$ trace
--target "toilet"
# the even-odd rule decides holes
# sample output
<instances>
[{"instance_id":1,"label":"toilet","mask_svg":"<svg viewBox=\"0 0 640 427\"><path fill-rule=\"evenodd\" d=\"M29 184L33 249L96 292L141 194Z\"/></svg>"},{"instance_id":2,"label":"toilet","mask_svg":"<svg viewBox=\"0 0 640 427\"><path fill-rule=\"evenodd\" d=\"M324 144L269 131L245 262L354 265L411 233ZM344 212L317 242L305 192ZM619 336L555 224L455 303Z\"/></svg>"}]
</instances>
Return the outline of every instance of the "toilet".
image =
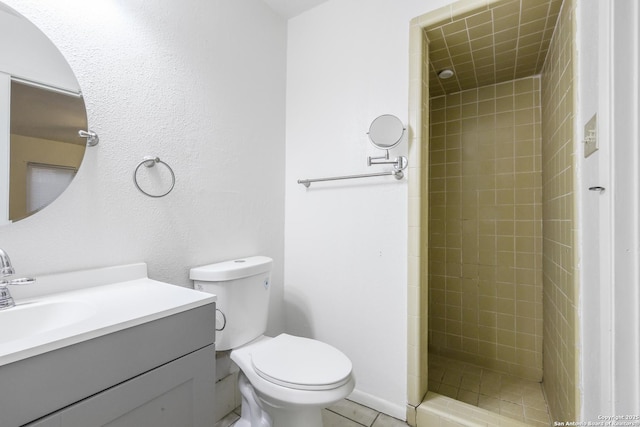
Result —
<instances>
[{"instance_id":1,"label":"toilet","mask_svg":"<svg viewBox=\"0 0 640 427\"><path fill-rule=\"evenodd\" d=\"M234 425L238 427L322 427L322 409L347 397L354 390L355 382L350 359L337 349L321 341L285 334L271 338L264 335L267 323L272 259L263 255L191 268L190 273L195 289L217 295L216 336L216 351L232 350L230 356L240 369L238 383L242 401L241 419Z\"/></svg>"}]
</instances>

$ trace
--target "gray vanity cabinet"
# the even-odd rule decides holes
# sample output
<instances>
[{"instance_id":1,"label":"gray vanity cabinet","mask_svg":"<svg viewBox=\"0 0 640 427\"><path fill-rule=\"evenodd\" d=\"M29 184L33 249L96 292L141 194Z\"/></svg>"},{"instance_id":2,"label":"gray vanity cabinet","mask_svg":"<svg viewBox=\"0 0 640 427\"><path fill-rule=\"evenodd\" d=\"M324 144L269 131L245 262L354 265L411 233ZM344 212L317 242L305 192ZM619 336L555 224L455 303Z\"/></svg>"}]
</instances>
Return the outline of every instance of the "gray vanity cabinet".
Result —
<instances>
[{"instance_id":1,"label":"gray vanity cabinet","mask_svg":"<svg viewBox=\"0 0 640 427\"><path fill-rule=\"evenodd\" d=\"M215 304L211 303L144 323L0 367L0 427L211 427L214 419L215 361ZM8 388L1 385L12 384Z\"/></svg>"},{"instance_id":2,"label":"gray vanity cabinet","mask_svg":"<svg viewBox=\"0 0 640 427\"><path fill-rule=\"evenodd\" d=\"M146 373L55 413L39 421L29 424L28 427L91 427L95 426L124 427L180 427L211 426L213 418L211 411L213 404L210 386L214 379L211 361L215 359L215 346L211 345Z\"/></svg>"}]
</instances>

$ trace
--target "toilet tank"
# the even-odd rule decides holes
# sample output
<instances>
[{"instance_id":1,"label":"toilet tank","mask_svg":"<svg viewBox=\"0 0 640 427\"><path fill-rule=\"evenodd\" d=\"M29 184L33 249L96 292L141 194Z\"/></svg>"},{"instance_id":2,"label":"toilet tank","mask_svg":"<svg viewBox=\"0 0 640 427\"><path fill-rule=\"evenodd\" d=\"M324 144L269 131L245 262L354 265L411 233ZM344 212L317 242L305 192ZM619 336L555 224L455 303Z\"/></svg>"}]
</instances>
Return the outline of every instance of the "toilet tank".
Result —
<instances>
[{"instance_id":1,"label":"toilet tank","mask_svg":"<svg viewBox=\"0 0 640 427\"><path fill-rule=\"evenodd\" d=\"M237 348L264 334L267 325L272 259L264 256L255 256L196 267L190 270L190 277L194 282L194 289L201 291L217 295L216 340L216 350L227 350Z\"/></svg>"}]
</instances>

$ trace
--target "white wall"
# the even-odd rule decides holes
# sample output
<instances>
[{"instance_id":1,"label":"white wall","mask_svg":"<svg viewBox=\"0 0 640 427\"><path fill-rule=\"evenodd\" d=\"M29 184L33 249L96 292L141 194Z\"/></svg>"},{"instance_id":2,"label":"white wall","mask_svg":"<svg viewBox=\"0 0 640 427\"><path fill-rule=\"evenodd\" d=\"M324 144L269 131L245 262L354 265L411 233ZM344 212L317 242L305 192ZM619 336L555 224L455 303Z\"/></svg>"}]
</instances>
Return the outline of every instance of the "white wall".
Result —
<instances>
[{"instance_id":1,"label":"white wall","mask_svg":"<svg viewBox=\"0 0 640 427\"><path fill-rule=\"evenodd\" d=\"M4 53L0 57L0 70L6 74L33 82L41 83L73 92L79 92L78 84L69 65L61 55L51 41L28 20L0 4L0 52Z\"/></svg>"},{"instance_id":2,"label":"white wall","mask_svg":"<svg viewBox=\"0 0 640 427\"><path fill-rule=\"evenodd\" d=\"M613 363L612 390L612 414L640 414L640 315L640 212L640 150L637 143L640 139L640 86L639 82L640 68L640 7L637 2L611 2L611 21L609 60L611 99L610 129L611 145L611 175L612 191L611 228L612 232L611 255L611 282L613 286L611 310L613 323L612 342L609 346Z\"/></svg>"},{"instance_id":3,"label":"white wall","mask_svg":"<svg viewBox=\"0 0 640 427\"><path fill-rule=\"evenodd\" d=\"M287 98L286 259L285 275L287 326L291 331L318 337L340 347L353 359L358 381L356 398L399 415L405 400L406 358L406 185L386 180L313 185L309 191L294 182L300 178L369 171L363 160L375 151L368 145L365 133L371 120L381 113L394 113L406 121L407 102L408 20L452 1L433 2L376 0L331 1L289 21ZM624 3L632 12L611 12L612 2L578 0L578 80L576 134L582 137L583 125L598 112L600 151L587 159L582 158L582 142L576 140L580 287L580 353L581 420L596 420L599 414L637 413L638 367L633 361L638 349L638 244L637 146L619 130L613 128L615 120L635 126L637 120L620 116L637 114L637 103L627 95L637 89L638 9L635 3ZM615 71L626 80L618 85L620 114L612 113L611 94ZM603 193L587 191L593 185L609 189ZM627 61L614 57L615 44ZM406 143L392 154L406 153ZM613 194L617 194L618 207L613 206ZM629 18L619 26L614 19ZM617 26L621 35L612 35Z\"/></svg>"},{"instance_id":4,"label":"white wall","mask_svg":"<svg viewBox=\"0 0 640 427\"><path fill-rule=\"evenodd\" d=\"M44 211L17 223L0 228L0 247L8 252L19 275L35 276L39 274L142 261L147 261L151 278L189 287L188 270L193 266L244 256L262 254L275 258L272 331L284 328L281 306L283 286L285 82L286 62L286 23L260 0L191 0L187 3L164 0L150 3L142 1L82 0L4 0L43 30L61 50L76 74L87 103L90 127L100 135L100 145L87 149L86 158L70 188ZM147 155L158 156L171 165L176 175L176 188L165 198L153 199L140 194L131 180L134 167Z\"/></svg>"},{"instance_id":5,"label":"white wall","mask_svg":"<svg viewBox=\"0 0 640 427\"><path fill-rule=\"evenodd\" d=\"M342 349L353 360L357 383L353 399L401 418L405 417L407 380L407 180L399 182L390 177L313 184L308 190L296 183L297 179L382 171L391 167L366 167L366 156L383 154L369 144L366 133L372 120L380 114L394 114L406 123L408 110L409 20L451 1L331 0L289 21L287 81L286 216L285 245L285 299L287 331L321 339ZM407 155L406 139L391 155Z\"/></svg>"},{"instance_id":6,"label":"white wall","mask_svg":"<svg viewBox=\"0 0 640 427\"><path fill-rule=\"evenodd\" d=\"M608 69L606 55L609 38L608 7L602 1L595 5L587 5L583 2L577 2L577 48L578 54L577 87L576 144L577 178L576 191L578 196L579 262L580 313L581 375L579 383L582 406L581 420L597 420L598 414L607 413L611 390L609 380L612 375L611 358L607 343L610 327L611 287L602 285L609 283L610 272L609 217L611 190L609 163L611 142L608 137L609 119L609 101ZM584 126L594 114L598 114L598 134L600 150L585 159L583 151ZM610 190L601 193L587 190L593 186L601 186ZM595 317L594 313L602 314Z\"/></svg>"},{"instance_id":7,"label":"white wall","mask_svg":"<svg viewBox=\"0 0 640 427\"><path fill-rule=\"evenodd\" d=\"M640 41L638 37L639 8L635 2L610 2L602 0L595 3L578 1L578 37L579 79L577 134L583 137L583 127L594 113L598 114L599 151L586 159L582 155L582 142L577 142L579 200L578 205L580 243L581 371L581 420L596 420L604 414L636 414L640 409L640 373L638 365L640 335L639 328L638 253L640 234L638 230L638 171L639 153L636 142L638 138L638 60ZM603 193L587 191L592 185L607 188Z\"/></svg>"}]
</instances>

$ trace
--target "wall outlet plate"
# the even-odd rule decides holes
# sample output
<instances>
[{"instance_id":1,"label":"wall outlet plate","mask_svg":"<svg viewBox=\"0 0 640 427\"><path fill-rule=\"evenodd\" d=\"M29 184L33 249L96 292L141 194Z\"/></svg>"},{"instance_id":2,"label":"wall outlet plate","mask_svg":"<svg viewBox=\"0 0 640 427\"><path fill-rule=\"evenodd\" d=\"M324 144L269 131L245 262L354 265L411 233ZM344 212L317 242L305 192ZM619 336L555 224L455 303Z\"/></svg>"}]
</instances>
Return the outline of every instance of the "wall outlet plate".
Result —
<instances>
[{"instance_id":1,"label":"wall outlet plate","mask_svg":"<svg viewBox=\"0 0 640 427\"><path fill-rule=\"evenodd\" d=\"M588 121L584 128L584 157L586 158L598 150L599 144L598 146L597 123L597 114L594 114L592 118Z\"/></svg>"}]
</instances>

